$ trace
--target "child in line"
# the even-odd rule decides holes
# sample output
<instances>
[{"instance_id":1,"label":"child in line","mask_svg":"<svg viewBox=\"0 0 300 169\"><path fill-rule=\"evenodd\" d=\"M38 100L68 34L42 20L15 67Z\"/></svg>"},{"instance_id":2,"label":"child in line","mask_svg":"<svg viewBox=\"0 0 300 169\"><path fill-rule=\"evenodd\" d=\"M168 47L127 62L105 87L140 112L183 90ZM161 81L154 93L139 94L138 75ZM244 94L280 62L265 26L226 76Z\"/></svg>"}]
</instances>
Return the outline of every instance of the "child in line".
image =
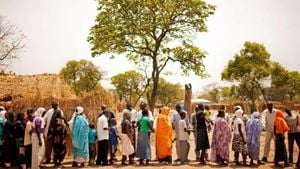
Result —
<instances>
[{"instance_id":1,"label":"child in line","mask_svg":"<svg viewBox=\"0 0 300 169\"><path fill-rule=\"evenodd\" d=\"M195 130L191 130L187 129L187 126L185 120L186 114L183 112L180 113L181 120L179 122L179 138L178 136L180 147L180 163L183 164L187 163L188 160L187 159L190 147L190 145L188 141L189 139L189 132L193 131Z\"/></svg>"},{"instance_id":2,"label":"child in line","mask_svg":"<svg viewBox=\"0 0 300 169\"><path fill-rule=\"evenodd\" d=\"M94 123L91 122L89 126L89 159L90 157L89 162L90 165L94 165L96 153L96 142L95 144L97 137L97 132L96 132Z\"/></svg>"},{"instance_id":3,"label":"child in line","mask_svg":"<svg viewBox=\"0 0 300 169\"><path fill-rule=\"evenodd\" d=\"M110 121L111 126L110 126L109 130L109 134L110 150L110 160L109 160L111 165L113 165L115 160L116 160L116 158L115 153L117 152L118 138L120 138L118 134L117 128L116 126L117 122L115 118L112 118Z\"/></svg>"}]
</instances>

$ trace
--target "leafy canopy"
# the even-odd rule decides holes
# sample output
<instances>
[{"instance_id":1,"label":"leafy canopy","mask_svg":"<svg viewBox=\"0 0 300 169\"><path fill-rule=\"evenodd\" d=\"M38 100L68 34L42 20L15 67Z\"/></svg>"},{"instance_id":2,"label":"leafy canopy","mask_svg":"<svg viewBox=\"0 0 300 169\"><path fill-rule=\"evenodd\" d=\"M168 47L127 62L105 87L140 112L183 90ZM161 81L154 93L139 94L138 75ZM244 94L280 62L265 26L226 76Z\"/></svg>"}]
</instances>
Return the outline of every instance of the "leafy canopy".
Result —
<instances>
[{"instance_id":1,"label":"leafy canopy","mask_svg":"<svg viewBox=\"0 0 300 169\"><path fill-rule=\"evenodd\" d=\"M263 44L261 44L254 42L245 42L243 47L239 53L234 56L234 59L230 60L228 64L225 68L222 73L222 80L230 81L232 82L236 81L240 83L240 89L246 93L248 98L252 100L253 104L255 99L259 96L258 92L263 96L265 101L267 101L262 83L262 81L269 77L271 74L271 68L270 54L266 49Z\"/></svg>"},{"instance_id":2,"label":"leafy canopy","mask_svg":"<svg viewBox=\"0 0 300 169\"><path fill-rule=\"evenodd\" d=\"M75 92L78 95L83 92L89 92L101 86L98 82L101 80L103 74L92 62L84 59L82 59L78 61L74 60L70 60L66 65L66 66L61 69L60 74L64 79L72 88Z\"/></svg>"},{"instance_id":3,"label":"leafy canopy","mask_svg":"<svg viewBox=\"0 0 300 169\"><path fill-rule=\"evenodd\" d=\"M169 62L178 62L182 70L183 74L188 75L191 71L200 76L204 76L205 68L203 64L203 59L206 53L193 44L192 41L197 32L203 32L207 31L207 27L205 23L208 17L214 13L215 6L208 4L202 0L112 0L98 0L99 5L98 10L99 12L96 19L96 24L91 28L88 40L92 45L92 57L106 53L119 54L125 54L127 58L137 64L141 64L145 66L145 72L150 75L149 79L153 82L153 89L151 95L151 100L150 105L153 108L156 99L159 82L159 76Z\"/></svg>"},{"instance_id":4,"label":"leafy canopy","mask_svg":"<svg viewBox=\"0 0 300 169\"><path fill-rule=\"evenodd\" d=\"M135 106L144 93L145 89L145 87L144 76L140 73L134 70L130 70L116 75L111 78L111 82L115 87L120 99L121 100L125 100L133 104L133 106Z\"/></svg>"}]
</instances>

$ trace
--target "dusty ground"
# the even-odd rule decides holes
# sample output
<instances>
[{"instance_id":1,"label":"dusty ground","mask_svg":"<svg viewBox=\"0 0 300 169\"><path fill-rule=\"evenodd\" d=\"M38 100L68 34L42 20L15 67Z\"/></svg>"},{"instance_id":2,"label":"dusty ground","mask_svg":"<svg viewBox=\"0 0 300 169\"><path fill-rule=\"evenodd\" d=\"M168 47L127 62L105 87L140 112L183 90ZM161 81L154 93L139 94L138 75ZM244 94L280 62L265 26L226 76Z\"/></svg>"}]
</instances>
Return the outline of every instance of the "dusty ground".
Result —
<instances>
[{"instance_id":1,"label":"dusty ground","mask_svg":"<svg viewBox=\"0 0 300 169\"><path fill-rule=\"evenodd\" d=\"M104 167L100 166L96 166L84 167L87 168L106 168L110 169L117 168L137 168L141 167L146 168L150 168L171 169L175 167L192 168L258 168L262 169L273 168L284 168L282 167L275 167L273 163L269 162L263 165L257 166L236 166L233 161L233 152L230 152L230 157L231 161L229 165L230 166L219 166L216 164L208 162L206 165L201 165L197 162L195 161L194 146L195 148L193 135L191 135L190 138L190 142L191 148L189 154L190 163L185 165L181 165L178 163L173 162L173 164L171 165L159 165L157 161L156 160L152 161L150 166L141 166L137 164L136 164L132 166L124 166L120 165L121 161L120 163L121 156L118 156L118 160L119 160L115 165L111 166ZM155 138L153 133L151 137L152 143L152 159L155 159L155 150L154 145L153 147L155 141L154 138ZM260 156L262 157L263 153L264 141L265 137L265 133L263 131L261 138L261 151ZM71 159L66 159L63 165L63 168L72 168L71 165ZM269 160L273 159L274 155L274 143L271 142L271 148L270 155L268 159ZM296 161L296 158L298 154L298 149L295 144L294 157L294 161ZM173 159L176 159L176 154L175 145L173 148ZM289 169L296 168L294 163L289 167L284 167ZM51 165L48 165L47 168L55 168ZM208 133L211 137L212 132ZM250 160L248 158L248 164ZM241 156L240 159L241 161Z\"/></svg>"}]
</instances>

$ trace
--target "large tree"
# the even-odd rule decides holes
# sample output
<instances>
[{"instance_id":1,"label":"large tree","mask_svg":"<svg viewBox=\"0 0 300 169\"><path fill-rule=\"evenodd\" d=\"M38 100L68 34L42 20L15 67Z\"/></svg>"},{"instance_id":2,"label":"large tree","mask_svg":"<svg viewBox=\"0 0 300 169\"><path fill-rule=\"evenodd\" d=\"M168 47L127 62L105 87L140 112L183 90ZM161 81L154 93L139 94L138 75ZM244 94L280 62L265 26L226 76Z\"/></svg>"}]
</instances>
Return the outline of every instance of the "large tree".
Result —
<instances>
[{"instance_id":1,"label":"large tree","mask_svg":"<svg viewBox=\"0 0 300 169\"><path fill-rule=\"evenodd\" d=\"M147 84L143 75L143 74L140 73L134 70L130 70L116 75L111 78L111 82L115 87L120 99L121 100L125 100L133 104L133 106L135 106L141 97L142 97L146 90L148 85Z\"/></svg>"},{"instance_id":2,"label":"large tree","mask_svg":"<svg viewBox=\"0 0 300 169\"><path fill-rule=\"evenodd\" d=\"M263 44L261 44L254 42L245 42L243 47L239 53L234 56L234 59L230 60L228 64L225 68L222 73L222 79L233 82L239 82L240 88L246 94L248 99L250 99L255 106L255 100L258 96L258 91L262 95L265 102L269 101L266 96L265 89L263 85L263 81L270 77L271 73L271 67L270 54L266 49Z\"/></svg>"},{"instance_id":3,"label":"large tree","mask_svg":"<svg viewBox=\"0 0 300 169\"><path fill-rule=\"evenodd\" d=\"M95 89L100 86L99 81L101 80L103 73L90 61L83 59L82 59L78 61L74 60L70 60L66 65L66 66L61 69L60 74L69 85L70 85L77 95L79 95L83 92L89 92Z\"/></svg>"},{"instance_id":4,"label":"large tree","mask_svg":"<svg viewBox=\"0 0 300 169\"><path fill-rule=\"evenodd\" d=\"M98 9L99 13L96 19L96 23L91 29L88 41L93 45L92 50L92 56L101 55L105 53L118 54L125 54L127 58L135 63L146 67L147 77L153 82L153 88L150 97L150 109L153 110L157 98L157 94L159 87L159 82L160 74L164 71L166 66L171 62L178 62L183 74L187 75L192 72L203 77L205 69L203 63L203 59L206 54L192 43L193 38L197 32L203 32L207 31L206 21L208 17L214 13L215 6L208 4L202 0L115 0L111 1L103 0L98 0L99 5Z\"/></svg>"},{"instance_id":5,"label":"large tree","mask_svg":"<svg viewBox=\"0 0 300 169\"><path fill-rule=\"evenodd\" d=\"M3 67L7 66L10 62L11 61L18 58L20 52L21 52L25 45L25 35L14 25L9 22L4 16L0 16L0 68Z\"/></svg>"}]
</instances>

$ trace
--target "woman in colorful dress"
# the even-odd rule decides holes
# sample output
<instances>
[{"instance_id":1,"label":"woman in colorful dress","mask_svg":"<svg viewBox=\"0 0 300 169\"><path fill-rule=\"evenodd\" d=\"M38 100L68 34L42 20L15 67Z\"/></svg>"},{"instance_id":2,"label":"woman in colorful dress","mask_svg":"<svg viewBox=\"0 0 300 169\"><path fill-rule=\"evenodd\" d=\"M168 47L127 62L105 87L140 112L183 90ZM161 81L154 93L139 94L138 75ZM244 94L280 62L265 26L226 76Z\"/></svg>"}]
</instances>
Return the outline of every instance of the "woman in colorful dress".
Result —
<instances>
[{"instance_id":1,"label":"woman in colorful dress","mask_svg":"<svg viewBox=\"0 0 300 169\"><path fill-rule=\"evenodd\" d=\"M214 162L219 163L223 165L228 165L229 161L229 147L231 140L231 136L232 136L230 127L229 126L229 125L225 119L225 113L223 110L219 110L218 113L217 117L215 120L214 128L212 137L211 152L211 161Z\"/></svg>"},{"instance_id":2,"label":"woman in colorful dress","mask_svg":"<svg viewBox=\"0 0 300 169\"><path fill-rule=\"evenodd\" d=\"M88 132L89 130L88 123L87 119L83 116L84 109L81 107L76 107L75 111L75 115L72 127L72 141L73 145L74 161L73 165L82 166L83 168L85 160L88 160L89 156L89 147Z\"/></svg>"},{"instance_id":3,"label":"woman in colorful dress","mask_svg":"<svg viewBox=\"0 0 300 169\"><path fill-rule=\"evenodd\" d=\"M243 164L246 165L247 152L246 139L246 135L245 126L243 120L243 112L240 108L239 110L235 111L235 118L233 126L233 131L234 133L232 143L232 149L234 152L235 161L236 165L241 165L241 163L239 161L239 154L242 154L243 160Z\"/></svg>"},{"instance_id":4,"label":"woman in colorful dress","mask_svg":"<svg viewBox=\"0 0 300 169\"><path fill-rule=\"evenodd\" d=\"M250 165L254 165L254 160L257 160L257 165L261 164L260 160L259 160L260 142L260 138L261 132L263 128L261 120L259 116L260 116L259 112L254 112L251 117L251 118L247 123L246 127L247 139L247 143L249 154L250 160L251 158Z\"/></svg>"},{"instance_id":5,"label":"woman in colorful dress","mask_svg":"<svg viewBox=\"0 0 300 169\"><path fill-rule=\"evenodd\" d=\"M159 162L159 163L166 162L170 164L171 164L172 160L172 139L173 135L172 130L173 132L172 125L172 124L169 118L169 114L170 110L168 107L163 107L160 114L158 115L156 125L156 151Z\"/></svg>"},{"instance_id":6,"label":"woman in colorful dress","mask_svg":"<svg viewBox=\"0 0 300 169\"><path fill-rule=\"evenodd\" d=\"M140 120L139 118L138 125L139 131L138 136L136 153L136 157L140 158L140 162L139 160L140 165L143 165L144 163L145 158L146 160L146 165L149 165L149 161L151 160L151 154L150 139L149 134L152 130L153 132L153 123L149 117L149 113L147 109L144 109L142 112L142 116Z\"/></svg>"},{"instance_id":7,"label":"woman in colorful dress","mask_svg":"<svg viewBox=\"0 0 300 169\"><path fill-rule=\"evenodd\" d=\"M123 112L123 120L121 124L121 131L122 131L121 135L122 145L121 143L122 151L122 160L121 164L123 165L127 165L126 161L127 159L127 155L129 158L129 164L133 164L133 160L132 155L134 153L133 138L133 130L134 130L131 125L131 117L128 111L124 111L126 112Z\"/></svg>"}]
</instances>

